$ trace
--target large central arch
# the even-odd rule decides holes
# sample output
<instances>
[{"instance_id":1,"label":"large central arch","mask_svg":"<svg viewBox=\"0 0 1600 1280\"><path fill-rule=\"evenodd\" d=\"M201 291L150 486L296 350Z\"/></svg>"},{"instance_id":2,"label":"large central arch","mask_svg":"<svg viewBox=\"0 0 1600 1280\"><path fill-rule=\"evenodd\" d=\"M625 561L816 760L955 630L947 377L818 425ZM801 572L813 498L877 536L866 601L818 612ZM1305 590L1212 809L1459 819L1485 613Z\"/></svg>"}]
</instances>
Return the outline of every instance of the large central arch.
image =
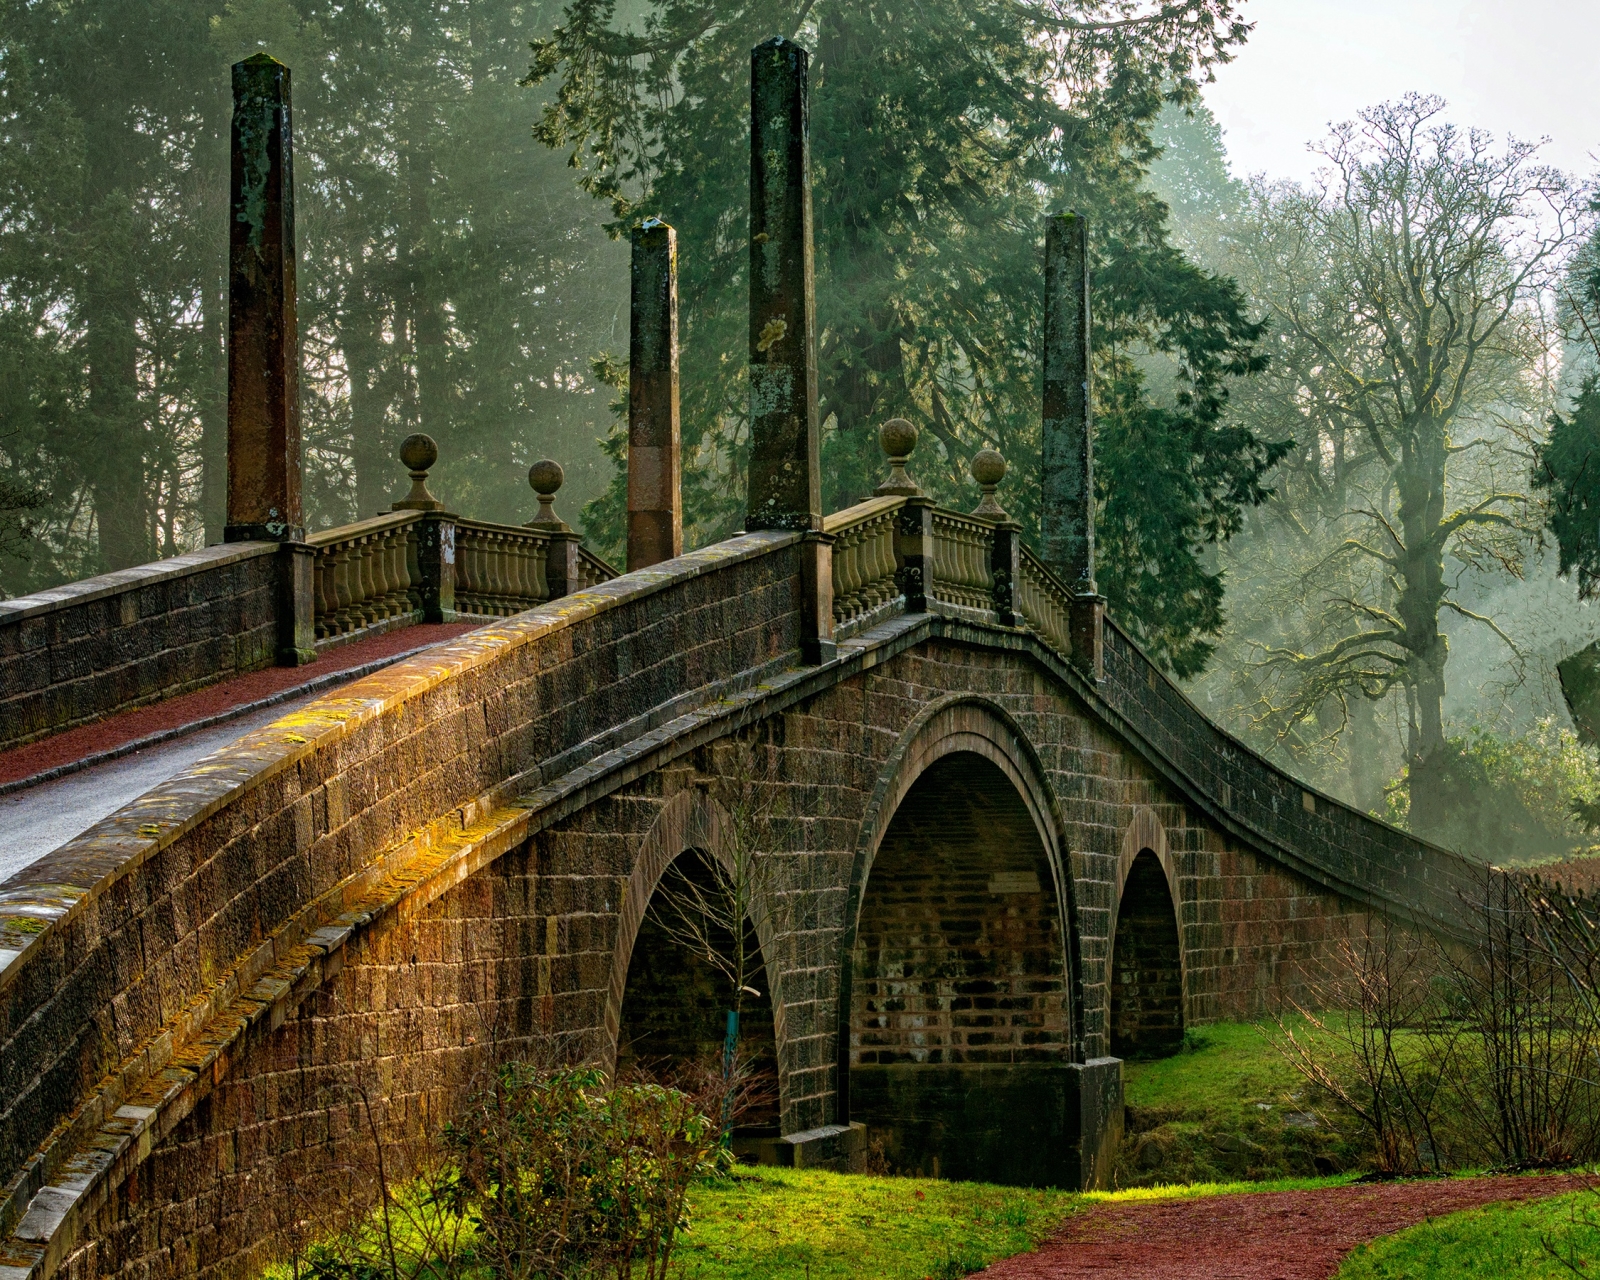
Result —
<instances>
[{"instance_id":1,"label":"large central arch","mask_svg":"<svg viewBox=\"0 0 1600 1280\"><path fill-rule=\"evenodd\" d=\"M909 727L881 776L858 843L842 959L839 1082L841 1117L865 1123L893 1167L906 1172L1027 1184L1079 1186L1104 1176L1106 1143L1085 1152L1083 1134L1100 1134L1100 1124L1085 1124L1084 1106L1120 1112L1120 1069L1113 1061L1094 1065L1086 1097L1072 887L1066 868L1057 806L1030 744L1012 720L994 705L962 696L932 705Z\"/></svg>"}]
</instances>

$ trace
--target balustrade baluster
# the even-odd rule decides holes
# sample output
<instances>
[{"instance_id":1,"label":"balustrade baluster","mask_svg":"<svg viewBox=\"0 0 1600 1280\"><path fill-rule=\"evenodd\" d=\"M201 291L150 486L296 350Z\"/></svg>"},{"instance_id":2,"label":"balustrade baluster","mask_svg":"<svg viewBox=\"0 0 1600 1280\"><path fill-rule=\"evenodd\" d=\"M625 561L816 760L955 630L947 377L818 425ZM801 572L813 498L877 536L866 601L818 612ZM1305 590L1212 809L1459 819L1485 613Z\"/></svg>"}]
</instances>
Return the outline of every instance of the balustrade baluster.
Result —
<instances>
[{"instance_id":1,"label":"balustrade baluster","mask_svg":"<svg viewBox=\"0 0 1600 1280\"><path fill-rule=\"evenodd\" d=\"M376 621L386 621L395 615L391 596L393 584L390 572L389 535L386 530L371 535L371 558L374 595L372 603Z\"/></svg>"},{"instance_id":2,"label":"balustrade baluster","mask_svg":"<svg viewBox=\"0 0 1600 1280\"><path fill-rule=\"evenodd\" d=\"M328 549L322 548L317 556L315 572L316 607L315 634L319 641L334 633L329 628L334 625L333 615L337 608L337 599L333 585L332 562Z\"/></svg>"}]
</instances>

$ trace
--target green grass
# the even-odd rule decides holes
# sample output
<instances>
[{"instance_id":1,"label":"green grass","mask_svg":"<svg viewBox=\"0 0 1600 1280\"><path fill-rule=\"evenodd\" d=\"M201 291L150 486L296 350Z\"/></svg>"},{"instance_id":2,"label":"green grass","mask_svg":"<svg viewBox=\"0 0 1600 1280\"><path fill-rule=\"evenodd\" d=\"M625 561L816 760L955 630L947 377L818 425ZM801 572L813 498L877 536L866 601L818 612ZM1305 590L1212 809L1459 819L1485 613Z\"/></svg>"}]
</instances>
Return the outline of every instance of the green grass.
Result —
<instances>
[{"instance_id":1,"label":"green grass","mask_svg":"<svg viewBox=\"0 0 1600 1280\"><path fill-rule=\"evenodd\" d=\"M1125 1063L1124 1080L1130 1127L1115 1170L1121 1187L1238 1180L1253 1181L1324 1176L1360 1167L1366 1154L1366 1139L1350 1118L1327 1105L1273 1044L1278 1029L1249 1023L1216 1023L1189 1032L1182 1052L1161 1060ZM1316 1033L1299 1020L1292 1027L1302 1041Z\"/></svg>"},{"instance_id":2,"label":"green grass","mask_svg":"<svg viewBox=\"0 0 1600 1280\"><path fill-rule=\"evenodd\" d=\"M1240 1120L1253 1117L1259 1102L1276 1107L1291 1103L1306 1090L1305 1081L1274 1047L1261 1027L1250 1023L1216 1023L1188 1033L1184 1050L1173 1056L1148 1062L1127 1062L1124 1068L1125 1101L1132 1106L1157 1110L1203 1111Z\"/></svg>"},{"instance_id":3,"label":"green grass","mask_svg":"<svg viewBox=\"0 0 1600 1280\"><path fill-rule=\"evenodd\" d=\"M1446 1216L1382 1238L1352 1251L1337 1274L1337 1280L1547 1280L1570 1280L1579 1275L1600 1276L1600 1196L1586 1191L1539 1201L1492 1205Z\"/></svg>"},{"instance_id":4,"label":"green grass","mask_svg":"<svg viewBox=\"0 0 1600 1280\"><path fill-rule=\"evenodd\" d=\"M1067 1192L1005 1188L981 1184L760 1168L741 1170L729 1178L697 1188L691 1195L692 1227L680 1243L675 1273L687 1280L709 1277L725 1280L916 1280L962 1276L996 1259L1028 1250L1085 1201Z\"/></svg>"},{"instance_id":5,"label":"green grass","mask_svg":"<svg viewBox=\"0 0 1600 1280\"><path fill-rule=\"evenodd\" d=\"M686 1280L715 1277L719 1280L940 1280L965 1275L997 1259L1028 1250L1048 1235L1067 1217L1101 1202L1205 1196L1277 1190L1299 1190L1342 1184L1350 1178L1277 1180L1269 1183L1212 1183L1085 1194L1003 1187L981 1184L749 1167L727 1179L697 1187L691 1196L692 1228L681 1240L675 1274Z\"/></svg>"}]
</instances>

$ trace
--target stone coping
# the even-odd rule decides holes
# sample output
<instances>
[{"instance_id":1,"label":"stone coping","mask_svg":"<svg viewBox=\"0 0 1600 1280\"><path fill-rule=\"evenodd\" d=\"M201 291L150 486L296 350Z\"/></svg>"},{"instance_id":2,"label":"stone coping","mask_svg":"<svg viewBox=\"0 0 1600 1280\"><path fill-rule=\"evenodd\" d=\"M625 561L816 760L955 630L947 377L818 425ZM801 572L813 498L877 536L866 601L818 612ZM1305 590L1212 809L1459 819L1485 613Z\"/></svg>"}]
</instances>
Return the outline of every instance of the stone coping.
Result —
<instances>
[{"instance_id":1,"label":"stone coping","mask_svg":"<svg viewBox=\"0 0 1600 1280\"><path fill-rule=\"evenodd\" d=\"M39 939L136 870L148 858L249 789L398 708L416 696L556 632L679 584L769 553L798 541L800 535L786 530L744 534L534 608L385 669L243 738L166 782L0 884L0 919L22 917L34 923L22 949L0 949L0 996L14 983Z\"/></svg>"},{"instance_id":2,"label":"stone coping","mask_svg":"<svg viewBox=\"0 0 1600 1280\"><path fill-rule=\"evenodd\" d=\"M277 552L282 544L276 542L249 541L214 545L166 559L73 582L30 595L0 602L0 626L191 575Z\"/></svg>"}]
</instances>

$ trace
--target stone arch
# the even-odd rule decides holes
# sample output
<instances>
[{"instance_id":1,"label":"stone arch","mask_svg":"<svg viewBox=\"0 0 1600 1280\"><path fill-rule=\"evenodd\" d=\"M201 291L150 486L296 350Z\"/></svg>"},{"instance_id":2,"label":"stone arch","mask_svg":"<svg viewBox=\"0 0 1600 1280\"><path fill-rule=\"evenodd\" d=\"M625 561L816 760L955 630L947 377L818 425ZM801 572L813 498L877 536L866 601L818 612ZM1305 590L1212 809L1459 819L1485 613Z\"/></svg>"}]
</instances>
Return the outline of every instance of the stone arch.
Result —
<instances>
[{"instance_id":1,"label":"stone arch","mask_svg":"<svg viewBox=\"0 0 1600 1280\"><path fill-rule=\"evenodd\" d=\"M640 845L620 909L604 1015L602 1053L608 1069L614 1070L618 1062L630 974L639 958L635 951L642 937L652 932L645 918L652 897L672 864L686 855L699 855L729 865L732 860L732 819L724 807L701 788L688 788L674 795L657 816ZM783 1005L779 992L780 981L770 932L762 929L758 936L770 1010L780 1094L786 1088L783 1055L775 1049L784 1042Z\"/></svg>"},{"instance_id":2,"label":"stone arch","mask_svg":"<svg viewBox=\"0 0 1600 1280\"><path fill-rule=\"evenodd\" d=\"M1152 807L1140 806L1124 833L1116 871L1106 989L1109 1051L1119 1057L1154 1057L1172 1053L1181 1045L1185 1021L1185 971L1176 874L1163 824Z\"/></svg>"},{"instance_id":3,"label":"stone arch","mask_svg":"<svg viewBox=\"0 0 1600 1280\"><path fill-rule=\"evenodd\" d=\"M941 1176L1076 1185L1078 1178L1064 1103L1077 1086L1065 1078L1081 1039L1073 904L1057 805L1032 746L1010 715L984 700L959 695L932 704L906 729L886 763L860 828L842 941L838 1080L841 1117L864 1122L884 1137L892 1164ZM1018 1141L1023 1116L1028 1116L1030 1142Z\"/></svg>"}]
</instances>

